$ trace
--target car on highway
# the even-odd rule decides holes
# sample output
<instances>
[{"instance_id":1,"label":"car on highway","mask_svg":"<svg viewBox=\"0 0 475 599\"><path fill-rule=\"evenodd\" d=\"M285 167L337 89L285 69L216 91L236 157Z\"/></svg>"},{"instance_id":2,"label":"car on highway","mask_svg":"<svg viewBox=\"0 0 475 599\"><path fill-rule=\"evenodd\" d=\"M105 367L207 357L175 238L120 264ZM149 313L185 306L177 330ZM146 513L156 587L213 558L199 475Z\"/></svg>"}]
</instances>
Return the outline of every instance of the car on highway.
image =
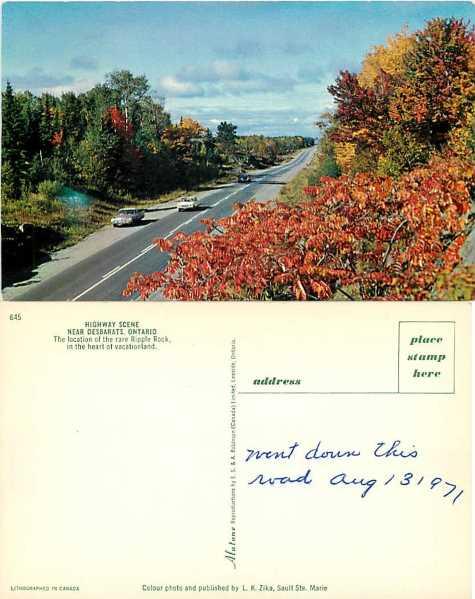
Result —
<instances>
[{"instance_id":1,"label":"car on highway","mask_svg":"<svg viewBox=\"0 0 475 599\"><path fill-rule=\"evenodd\" d=\"M124 208L119 210L116 216L111 219L111 222L114 227L132 225L141 221L144 217L144 211L140 209L136 208Z\"/></svg>"},{"instance_id":2,"label":"car on highway","mask_svg":"<svg viewBox=\"0 0 475 599\"><path fill-rule=\"evenodd\" d=\"M177 206L178 211L192 210L199 206L198 196L183 196L179 198L178 197Z\"/></svg>"},{"instance_id":3,"label":"car on highway","mask_svg":"<svg viewBox=\"0 0 475 599\"><path fill-rule=\"evenodd\" d=\"M244 183L251 182L252 180L250 175L245 173L240 173L238 177L238 182L240 183Z\"/></svg>"}]
</instances>

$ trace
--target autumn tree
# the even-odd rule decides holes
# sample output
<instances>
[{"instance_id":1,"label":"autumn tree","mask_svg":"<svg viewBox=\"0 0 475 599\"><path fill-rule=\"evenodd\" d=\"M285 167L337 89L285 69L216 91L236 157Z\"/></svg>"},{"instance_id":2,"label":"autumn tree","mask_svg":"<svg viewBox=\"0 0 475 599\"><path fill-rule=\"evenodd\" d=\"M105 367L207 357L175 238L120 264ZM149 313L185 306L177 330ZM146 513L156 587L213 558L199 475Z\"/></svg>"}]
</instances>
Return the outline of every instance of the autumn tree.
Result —
<instances>
[{"instance_id":1,"label":"autumn tree","mask_svg":"<svg viewBox=\"0 0 475 599\"><path fill-rule=\"evenodd\" d=\"M447 141L451 128L465 123L466 114L475 101L475 37L473 28L469 28L462 20L437 18L429 22L425 29L416 33L414 44L406 54L404 60L404 77L390 101L390 115L393 120L414 131L436 149L442 147Z\"/></svg>"},{"instance_id":2,"label":"autumn tree","mask_svg":"<svg viewBox=\"0 0 475 599\"><path fill-rule=\"evenodd\" d=\"M378 75L378 85L373 88L363 87L358 80L358 76L347 71L342 71L334 84L328 87L329 92L333 95L336 105L336 111L335 116L337 124L332 133L332 137L337 145L337 160L345 172L356 154L367 152L369 159L369 166L374 167L377 161L377 155L381 153L383 136L387 128L389 112L388 98L391 92L392 84L390 76L382 72Z\"/></svg>"},{"instance_id":3,"label":"autumn tree","mask_svg":"<svg viewBox=\"0 0 475 599\"><path fill-rule=\"evenodd\" d=\"M364 87L371 88L377 85L378 80L382 72L387 74L394 78L398 78L404 74L405 68L404 60L407 53L414 46L415 36L409 34L406 26L402 31L393 36L388 37L386 41L386 45L379 45L373 48L365 57L363 61L361 70L358 76L359 83Z\"/></svg>"},{"instance_id":4,"label":"autumn tree","mask_svg":"<svg viewBox=\"0 0 475 599\"><path fill-rule=\"evenodd\" d=\"M125 70L116 70L106 75L105 86L111 90L115 98L117 105L123 112L127 126L133 123L136 107L147 94L150 90L150 86L145 75L135 76L129 71Z\"/></svg>"},{"instance_id":5,"label":"autumn tree","mask_svg":"<svg viewBox=\"0 0 475 599\"><path fill-rule=\"evenodd\" d=\"M345 172L372 170L397 176L410 169L427 161L431 155L449 145L462 157L470 141L475 97L475 37L473 28L459 19L435 19L428 22L424 29L410 35L405 31L389 38L387 44L373 49L365 59L360 74L342 72L328 91L333 95L336 107L333 136L338 162Z\"/></svg>"},{"instance_id":6,"label":"autumn tree","mask_svg":"<svg viewBox=\"0 0 475 599\"><path fill-rule=\"evenodd\" d=\"M162 138L165 145L174 158L176 173L181 183L186 186L190 186L193 180L199 181L201 177L206 171L205 167L206 163L206 152L205 141L207 134L207 130L197 121L189 117L182 117L178 125L172 125L166 128L163 134Z\"/></svg>"}]
</instances>

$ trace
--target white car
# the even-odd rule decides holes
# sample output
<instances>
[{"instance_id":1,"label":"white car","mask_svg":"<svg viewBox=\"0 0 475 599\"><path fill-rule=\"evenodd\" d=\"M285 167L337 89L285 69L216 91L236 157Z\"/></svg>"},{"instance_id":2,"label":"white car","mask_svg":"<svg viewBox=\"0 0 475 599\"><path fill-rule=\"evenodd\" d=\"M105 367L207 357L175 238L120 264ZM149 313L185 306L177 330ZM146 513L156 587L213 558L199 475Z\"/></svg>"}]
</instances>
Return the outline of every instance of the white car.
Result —
<instances>
[{"instance_id":1,"label":"white car","mask_svg":"<svg viewBox=\"0 0 475 599\"><path fill-rule=\"evenodd\" d=\"M144 211L136 208L125 208L119 210L116 216L111 219L112 226L122 226L131 225L140 221L144 218Z\"/></svg>"},{"instance_id":2,"label":"white car","mask_svg":"<svg viewBox=\"0 0 475 599\"><path fill-rule=\"evenodd\" d=\"M178 211L191 210L196 208L199 206L198 197L196 196L184 196L179 198L177 202L177 207Z\"/></svg>"}]
</instances>

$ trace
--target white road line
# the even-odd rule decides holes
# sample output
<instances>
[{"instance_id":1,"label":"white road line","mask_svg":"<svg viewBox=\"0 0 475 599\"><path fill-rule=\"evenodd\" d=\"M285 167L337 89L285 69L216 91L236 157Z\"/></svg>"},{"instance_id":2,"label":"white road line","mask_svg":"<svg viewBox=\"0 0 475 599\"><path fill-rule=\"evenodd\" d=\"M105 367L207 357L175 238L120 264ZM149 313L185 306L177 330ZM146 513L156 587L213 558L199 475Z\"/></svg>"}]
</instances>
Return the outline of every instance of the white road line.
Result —
<instances>
[{"instance_id":1,"label":"white road line","mask_svg":"<svg viewBox=\"0 0 475 599\"><path fill-rule=\"evenodd\" d=\"M233 195L234 195L245 189L251 185L252 184L249 184L245 186L234 191L223 198L222 198L210 206L210 208L217 206L217 205L226 200Z\"/></svg>"},{"instance_id":2,"label":"white road line","mask_svg":"<svg viewBox=\"0 0 475 599\"><path fill-rule=\"evenodd\" d=\"M72 299L71 301L76 301L97 287L109 278L113 276L138 259L142 257L151 250L155 248L155 244L151 244L143 249L139 254L122 265L116 267L102 276L100 280ZM174 233L184 226L188 224L206 212L211 208L213 208L233 195L242 191L252 185L252 182L245 186L237 189L220 200L205 210L198 213L186 221L174 228L165 238L166 239L170 238Z\"/></svg>"},{"instance_id":3,"label":"white road line","mask_svg":"<svg viewBox=\"0 0 475 599\"><path fill-rule=\"evenodd\" d=\"M214 207L221 203L223 201L224 201L229 198L232 194L229 194L229 195L219 200L210 206L210 208Z\"/></svg>"},{"instance_id":4,"label":"white road line","mask_svg":"<svg viewBox=\"0 0 475 599\"><path fill-rule=\"evenodd\" d=\"M156 246L152 244L147 251L143 251L139 254L122 265L115 268L105 275L98 281L87 289L71 300L72 301L76 301L89 292L101 284L106 280L110 278L138 259L142 257Z\"/></svg>"},{"instance_id":5,"label":"white road line","mask_svg":"<svg viewBox=\"0 0 475 599\"><path fill-rule=\"evenodd\" d=\"M136 256L127 262L122 265L116 267L101 277L101 279L78 295L70 301L76 301L91 291L104 282L104 281L113 276L138 259L142 257L154 248L156 244L151 244L145 248ZM166 240L170 237L178 230L182 227L188 224L200 216L210 208L205 210L198 213L194 216L179 225L168 234L165 238ZM223 198L222 201L227 198Z\"/></svg>"},{"instance_id":6,"label":"white road line","mask_svg":"<svg viewBox=\"0 0 475 599\"><path fill-rule=\"evenodd\" d=\"M100 278L105 279L107 278L116 272L119 267L120 266L116 266L116 267L112 269L112 270L105 274Z\"/></svg>"},{"instance_id":7,"label":"white road line","mask_svg":"<svg viewBox=\"0 0 475 599\"><path fill-rule=\"evenodd\" d=\"M170 233L166 235L164 239L168 239L169 238L177 231L183 226L188 224L196 218L208 210L208 209L198 213L193 217L182 223L173 229Z\"/></svg>"}]
</instances>

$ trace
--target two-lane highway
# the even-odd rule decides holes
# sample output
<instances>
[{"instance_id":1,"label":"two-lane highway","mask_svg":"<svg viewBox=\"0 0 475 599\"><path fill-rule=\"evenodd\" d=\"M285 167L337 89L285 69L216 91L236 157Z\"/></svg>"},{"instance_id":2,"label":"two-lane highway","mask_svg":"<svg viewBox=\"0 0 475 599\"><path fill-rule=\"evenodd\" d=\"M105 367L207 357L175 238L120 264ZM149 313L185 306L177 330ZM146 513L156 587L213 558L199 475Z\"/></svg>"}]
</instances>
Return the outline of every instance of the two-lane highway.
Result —
<instances>
[{"instance_id":1,"label":"two-lane highway","mask_svg":"<svg viewBox=\"0 0 475 599\"><path fill-rule=\"evenodd\" d=\"M269 199L275 197L276 188L281 188L277 184L291 178L308 163L315 148L303 150L295 159L283 165L261 171L254 176L252 182L247 184L237 184L207 193L200 201L200 209L186 212L171 211L165 217L142 226L137 226L137 231L116 242L57 274L35 285L24 293L18 295L13 299L21 301L95 301L100 300L123 301L136 298L125 298L121 294L133 272L149 273L161 270L167 265L168 256L158 251L152 242L157 237L170 238L177 232L189 233L205 228L200 221L204 218L218 219L231 214L233 205L237 202L245 203L254 197L264 185L269 192Z\"/></svg>"}]
</instances>

